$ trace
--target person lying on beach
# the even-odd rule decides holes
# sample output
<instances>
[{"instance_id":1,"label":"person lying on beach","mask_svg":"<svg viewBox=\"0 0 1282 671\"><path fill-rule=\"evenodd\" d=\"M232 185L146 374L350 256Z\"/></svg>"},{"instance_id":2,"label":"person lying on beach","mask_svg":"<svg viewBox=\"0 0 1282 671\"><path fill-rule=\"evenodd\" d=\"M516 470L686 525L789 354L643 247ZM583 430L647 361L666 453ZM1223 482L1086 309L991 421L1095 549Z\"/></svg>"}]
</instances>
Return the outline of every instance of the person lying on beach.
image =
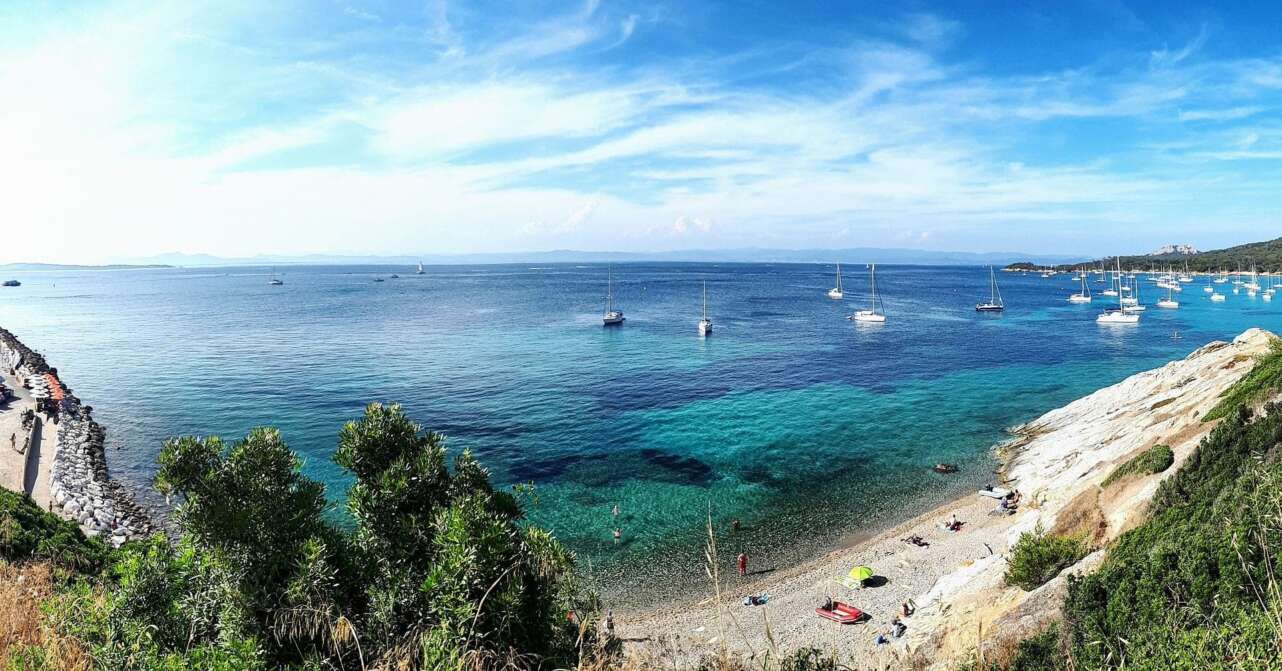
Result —
<instances>
[{"instance_id":1,"label":"person lying on beach","mask_svg":"<svg viewBox=\"0 0 1282 671\"><path fill-rule=\"evenodd\" d=\"M929 543L924 540L920 535L912 535L903 539L903 542L919 547L928 547Z\"/></svg>"},{"instance_id":2,"label":"person lying on beach","mask_svg":"<svg viewBox=\"0 0 1282 671\"><path fill-rule=\"evenodd\" d=\"M908 617L915 613L916 608L915 604L912 599L910 599L902 603L901 607L902 617Z\"/></svg>"},{"instance_id":3,"label":"person lying on beach","mask_svg":"<svg viewBox=\"0 0 1282 671\"><path fill-rule=\"evenodd\" d=\"M884 632L879 632L874 641L877 646L885 645L889 643L889 640Z\"/></svg>"},{"instance_id":4,"label":"person lying on beach","mask_svg":"<svg viewBox=\"0 0 1282 671\"><path fill-rule=\"evenodd\" d=\"M896 617L892 622L892 634L895 639L901 638L906 631L906 625Z\"/></svg>"}]
</instances>

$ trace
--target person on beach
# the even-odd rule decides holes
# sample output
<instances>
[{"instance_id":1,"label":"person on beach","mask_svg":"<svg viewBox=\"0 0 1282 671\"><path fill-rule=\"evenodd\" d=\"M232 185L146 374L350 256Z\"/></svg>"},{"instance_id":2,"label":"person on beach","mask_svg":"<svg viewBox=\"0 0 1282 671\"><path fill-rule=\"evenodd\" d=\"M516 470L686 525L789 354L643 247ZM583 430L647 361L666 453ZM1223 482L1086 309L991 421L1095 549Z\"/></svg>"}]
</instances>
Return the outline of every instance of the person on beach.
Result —
<instances>
[{"instance_id":1,"label":"person on beach","mask_svg":"<svg viewBox=\"0 0 1282 671\"><path fill-rule=\"evenodd\" d=\"M617 545L621 540L621 529L616 527L613 531L613 540Z\"/></svg>"},{"instance_id":2,"label":"person on beach","mask_svg":"<svg viewBox=\"0 0 1282 671\"><path fill-rule=\"evenodd\" d=\"M897 639L901 638L906 631L906 625L898 618L894 618L892 621L892 636Z\"/></svg>"},{"instance_id":3,"label":"person on beach","mask_svg":"<svg viewBox=\"0 0 1282 671\"><path fill-rule=\"evenodd\" d=\"M876 646L880 646L885 645L889 643L889 639L887 637L885 632L879 632L874 641Z\"/></svg>"},{"instance_id":4,"label":"person on beach","mask_svg":"<svg viewBox=\"0 0 1282 671\"><path fill-rule=\"evenodd\" d=\"M616 518L618 517L620 512L619 506L616 502L613 507L612 511L612 515L615 519Z\"/></svg>"},{"instance_id":5,"label":"person on beach","mask_svg":"<svg viewBox=\"0 0 1282 671\"><path fill-rule=\"evenodd\" d=\"M741 552L736 559L736 566L739 577L745 577L747 573L748 556L745 552Z\"/></svg>"},{"instance_id":6,"label":"person on beach","mask_svg":"<svg viewBox=\"0 0 1282 671\"><path fill-rule=\"evenodd\" d=\"M912 615L915 611L915 605L911 599L902 603L901 608L902 616L906 618Z\"/></svg>"},{"instance_id":7,"label":"person on beach","mask_svg":"<svg viewBox=\"0 0 1282 671\"><path fill-rule=\"evenodd\" d=\"M736 518L731 521L731 533L737 533L740 529L741 524L739 519Z\"/></svg>"}]
</instances>

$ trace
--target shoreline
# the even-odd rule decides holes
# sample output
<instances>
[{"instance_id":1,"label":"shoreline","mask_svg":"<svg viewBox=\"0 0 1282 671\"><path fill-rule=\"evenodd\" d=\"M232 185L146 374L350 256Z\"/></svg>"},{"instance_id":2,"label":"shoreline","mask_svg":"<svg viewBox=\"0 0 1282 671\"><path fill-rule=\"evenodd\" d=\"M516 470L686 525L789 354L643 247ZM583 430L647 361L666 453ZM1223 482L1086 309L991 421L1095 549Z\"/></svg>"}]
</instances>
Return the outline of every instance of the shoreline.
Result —
<instances>
[{"instance_id":1,"label":"shoreline","mask_svg":"<svg viewBox=\"0 0 1282 671\"><path fill-rule=\"evenodd\" d=\"M17 377L38 388L45 399L34 404L41 409L36 413L37 431L53 434L52 451L40 447L24 456L24 470L36 469L40 474L36 481L37 491L22 490L48 509L79 523L86 536L102 536L116 548L128 540L149 536L157 530L150 517L135 501L128 489L110 476L104 447L106 430L92 418L92 406L83 405L43 356L25 345L17 336L0 327L0 365L15 372Z\"/></svg>"},{"instance_id":2,"label":"shoreline","mask_svg":"<svg viewBox=\"0 0 1282 671\"><path fill-rule=\"evenodd\" d=\"M619 610L614 619L630 656L676 660L676 665L691 665L725 650L750 660L772 652L815 648L857 668L942 668L974 651L1032 635L1057 618L1070 573L1091 572L1102 560L1110 541L1145 518L1148 501L1163 479L1175 473L1215 424L1201 419L1251 367L1255 355L1267 351L1276 336L1252 328L1230 342L1213 341L1182 358L1133 375L1008 430L1012 438L991 447L1000 465L991 482L1022 493L1016 514L993 514L996 502L976 492L960 496L853 543L803 562L758 575L742 579L734 574L734 557L720 557L721 600L718 608L710 579L703 590L679 602ZM1039 527L1052 534L1090 533L1095 551L1030 593L1005 584L1006 559L1021 535ZM1118 465L1158 443L1171 446L1176 464L1162 473L1121 479L1107 488L1102 483ZM843 626L818 618L814 609L828 598L845 601L869 615L865 623ZM852 591L836 581L854 566L872 566L875 585ZM882 646L873 640L899 616L908 629ZM954 513L966 524L957 533L942 530L940 523ZM743 597L764 592L771 596L764 606L747 605ZM912 534L923 536L930 547L916 547L900 540ZM903 618L900 605L910 601L916 605L911 615Z\"/></svg>"}]
</instances>

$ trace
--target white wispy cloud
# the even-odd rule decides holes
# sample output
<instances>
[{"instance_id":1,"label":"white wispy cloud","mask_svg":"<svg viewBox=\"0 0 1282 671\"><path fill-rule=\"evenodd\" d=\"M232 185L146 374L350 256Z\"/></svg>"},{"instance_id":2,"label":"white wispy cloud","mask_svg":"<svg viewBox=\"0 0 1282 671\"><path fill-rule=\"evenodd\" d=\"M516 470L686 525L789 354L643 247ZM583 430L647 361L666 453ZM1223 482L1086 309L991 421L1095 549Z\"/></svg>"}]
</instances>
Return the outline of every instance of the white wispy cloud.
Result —
<instances>
[{"instance_id":1,"label":"white wispy cloud","mask_svg":"<svg viewBox=\"0 0 1282 671\"><path fill-rule=\"evenodd\" d=\"M385 16L352 18L362 26L331 44L308 44L306 59L291 58L290 46L225 39L229 28L202 15L210 6L105 12L61 28L37 44L0 50L0 87L22 93L0 108L0 178L22 186L0 201L0 219L28 224L13 228L19 247L36 247L35 230L62 252L82 259L176 249L232 254L260 251L468 251L575 246L589 248L821 244L837 232L861 244L973 245L1079 245L1084 220L1135 231L1170 227L1173 217L1204 218L1212 202L1241 208L1274 192L1276 175L1258 165L1282 158L1282 144L1270 126L1236 127L1265 117L1282 85L1282 58L1211 59L1207 27L1179 50L1138 51L1122 66L1095 63L1032 74L997 75L947 56L965 25L933 14L910 15L897 23L899 38L863 36L800 56L766 51L632 68L621 58L602 66L567 55L622 50L641 24L658 31L660 23L592 2L532 22L493 20L493 34L469 32L467 11L434 1L408 29ZM364 50L371 29L382 37L402 35L430 55L423 63ZM1143 126L1135 141L1117 143L1072 135L1077 121ZM264 16L248 2L211 11L230 25ZM1208 174L1205 165L1253 162L1255 170ZM752 73L780 85L743 84Z\"/></svg>"}]
</instances>

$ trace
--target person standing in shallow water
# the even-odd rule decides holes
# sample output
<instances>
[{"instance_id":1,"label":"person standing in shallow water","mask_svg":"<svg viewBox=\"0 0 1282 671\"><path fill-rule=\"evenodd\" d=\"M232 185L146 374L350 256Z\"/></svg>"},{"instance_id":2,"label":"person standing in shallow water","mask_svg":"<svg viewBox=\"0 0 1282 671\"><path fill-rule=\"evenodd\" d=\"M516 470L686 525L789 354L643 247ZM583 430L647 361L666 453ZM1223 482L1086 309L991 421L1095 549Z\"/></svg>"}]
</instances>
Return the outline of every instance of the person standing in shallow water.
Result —
<instances>
[{"instance_id":1,"label":"person standing in shallow water","mask_svg":"<svg viewBox=\"0 0 1282 671\"><path fill-rule=\"evenodd\" d=\"M741 552L736 559L736 566L738 575L742 577L746 576L747 572L748 556L745 552Z\"/></svg>"}]
</instances>

